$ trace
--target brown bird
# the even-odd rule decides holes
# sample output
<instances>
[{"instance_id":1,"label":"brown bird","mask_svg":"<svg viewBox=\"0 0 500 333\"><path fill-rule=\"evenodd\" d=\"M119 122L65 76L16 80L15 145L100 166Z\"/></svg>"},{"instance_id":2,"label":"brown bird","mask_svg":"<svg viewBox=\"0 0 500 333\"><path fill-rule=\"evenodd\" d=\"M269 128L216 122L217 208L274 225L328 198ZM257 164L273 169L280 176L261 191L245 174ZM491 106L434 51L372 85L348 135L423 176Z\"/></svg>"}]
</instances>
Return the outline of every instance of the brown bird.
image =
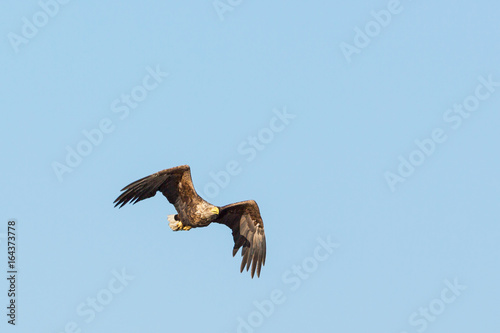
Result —
<instances>
[{"instance_id":1,"label":"brown bird","mask_svg":"<svg viewBox=\"0 0 500 333\"><path fill-rule=\"evenodd\" d=\"M123 193L114 201L115 205L121 207L130 202L134 204L139 201L152 197L159 191L174 205L178 214L168 215L169 226L173 231L188 230L192 228L205 227L214 222L226 225L231 229L234 241L233 257L242 246L242 259L240 273L246 266L247 272L251 266L251 273L252 279L255 272L260 276L261 266L265 265L266 251L266 243L263 223L257 203L252 200L231 204L221 207L214 206L200 197L195 190L193 185L189 166L185 165L160 171L131 183L122 189Z\"/></svg>"}]
</instances>

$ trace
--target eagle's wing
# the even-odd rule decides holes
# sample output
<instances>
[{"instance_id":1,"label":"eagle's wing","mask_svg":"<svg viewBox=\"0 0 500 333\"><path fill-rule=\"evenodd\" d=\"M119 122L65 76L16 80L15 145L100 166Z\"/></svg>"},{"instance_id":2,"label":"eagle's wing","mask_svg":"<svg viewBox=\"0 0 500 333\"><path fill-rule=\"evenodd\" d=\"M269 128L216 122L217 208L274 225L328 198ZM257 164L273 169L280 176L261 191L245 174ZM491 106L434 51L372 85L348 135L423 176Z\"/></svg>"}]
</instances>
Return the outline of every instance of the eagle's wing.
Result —
<instances>
[{"instance_id":1,"label":"eagle's wing","mask_svg":"<svg viewBox=\"0 0 500 333\"><path fill-rule=\"evenodd\" d=\"M170 203L177 207L182 203L190 202L198 197L194 189L189 166L185 165L163 170L151 175L138 180L128 185L122 189L123 193L114 201L115 205L121 207L130 202L134 204L139 201L152 197L160 190Z\"/></svg>"},{"instance_id":2,"label":"eagle's wing","mask_svg":"<svg viewBox=\"0 0 500 333\"><path fill-rule=\"evenodd\" d=\"M240 248L243 247L241 254L243 258L240 269L241 273L245 267L248 271L251 265L251 274L252 279L256 270L258 278L260 275L261 266L265 264L266 252L266 243L263 223L257 203L251 200L225 206L220 209L219 217L214 222L224 224L231 228L235 244L233 250L233 257L237 253Z\"/></svg>"}]
</instances>

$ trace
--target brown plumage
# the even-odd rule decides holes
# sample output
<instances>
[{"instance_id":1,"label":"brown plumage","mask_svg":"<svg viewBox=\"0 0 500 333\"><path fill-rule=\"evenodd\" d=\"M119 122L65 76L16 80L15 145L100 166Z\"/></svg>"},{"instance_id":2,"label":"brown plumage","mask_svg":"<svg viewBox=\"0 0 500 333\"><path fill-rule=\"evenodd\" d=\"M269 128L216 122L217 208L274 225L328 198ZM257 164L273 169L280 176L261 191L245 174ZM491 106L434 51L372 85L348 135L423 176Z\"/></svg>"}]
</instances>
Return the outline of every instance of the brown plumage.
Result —
<instances>
[{"instance_id":1,"label":"brown plumage","mask_svg":"<svg viewBox=\"0 0 500 333\"><path fill-rule=\"evenodd\" d=\"M178 214L169 216L170 227L175 231L207 226L213 222L224 224L232 230L234 243L233 256L242 248L242 260L240 272L246 267L247 272L251 268L252 279L256 271L258 278L262 267L265 263L266 253L266 243L263 223L257 203L252 200L236 203L220 207L215 206L202 199L196 192L193 185L189 166L185 165L164 170L138 180L128 185L122 189L123 193L113 202L120 208L129 202L133 204L139 201L152 197L159 191L175 206Z\"/></svg>"}]
</instances>

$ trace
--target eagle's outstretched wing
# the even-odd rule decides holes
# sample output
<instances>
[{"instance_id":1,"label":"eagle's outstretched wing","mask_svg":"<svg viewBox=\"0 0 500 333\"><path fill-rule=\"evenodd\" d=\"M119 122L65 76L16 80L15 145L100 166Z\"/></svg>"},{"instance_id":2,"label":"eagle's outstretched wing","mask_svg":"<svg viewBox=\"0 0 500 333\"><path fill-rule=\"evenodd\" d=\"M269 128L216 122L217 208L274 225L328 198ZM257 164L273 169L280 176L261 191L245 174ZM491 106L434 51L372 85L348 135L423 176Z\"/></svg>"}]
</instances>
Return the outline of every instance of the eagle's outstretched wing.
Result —
<instances>
[{"instance_id":1,"label":"eagle's outstretched wing","mask_svg":"<svg viewBox=\"0 0 500 333\"><path fill-rule=\"evenodd\" d=\"M252 279L256 271L259 278L261 266L265 264L266 252L266 243L263 223L257 203L251 200L225 206L221 208L219 216L214 222L224 224L231 228L234 240L233 257L237 253L240 248L243 247L241 254L243 258L240 269L241 273L246 266L247 272L252 266L251 273Z\"/></svg>"},{"instance_id":2,"label":"eagle's outstretched wing","mask_svg":"<svg viewBox=\"0 0 500 333\"><path fill-rule=\"evenodd\" d=\"M130 202L134 204L139 201L152 197L159 191L179 210L179 205L185 205L190 203L194 200L197 200L198 196L193 185L189 166L185 165L159 171L151 175L138 180L128 185L122 189L123 193L114 201L115 205L121 207Z\"/></svg>"}]
</instances>

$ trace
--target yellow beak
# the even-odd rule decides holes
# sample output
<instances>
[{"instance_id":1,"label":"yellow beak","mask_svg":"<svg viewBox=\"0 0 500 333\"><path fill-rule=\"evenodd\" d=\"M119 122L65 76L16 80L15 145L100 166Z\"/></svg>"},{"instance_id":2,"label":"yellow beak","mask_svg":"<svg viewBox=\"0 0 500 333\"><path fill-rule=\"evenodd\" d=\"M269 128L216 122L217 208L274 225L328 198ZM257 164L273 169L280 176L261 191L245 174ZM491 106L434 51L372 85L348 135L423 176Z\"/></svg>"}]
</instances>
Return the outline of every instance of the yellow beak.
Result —
<instances>
[{"instance_id":1,"label":"yellow beak","mask_svg":"<svg viewBox=\"0 0 500 333\"><path fill-rule=\"evenodd\" d=\"M216 215L219 215L220 212L218 207L213 207L211 210L212 213Z\"/></svg>"}]
</instances>

